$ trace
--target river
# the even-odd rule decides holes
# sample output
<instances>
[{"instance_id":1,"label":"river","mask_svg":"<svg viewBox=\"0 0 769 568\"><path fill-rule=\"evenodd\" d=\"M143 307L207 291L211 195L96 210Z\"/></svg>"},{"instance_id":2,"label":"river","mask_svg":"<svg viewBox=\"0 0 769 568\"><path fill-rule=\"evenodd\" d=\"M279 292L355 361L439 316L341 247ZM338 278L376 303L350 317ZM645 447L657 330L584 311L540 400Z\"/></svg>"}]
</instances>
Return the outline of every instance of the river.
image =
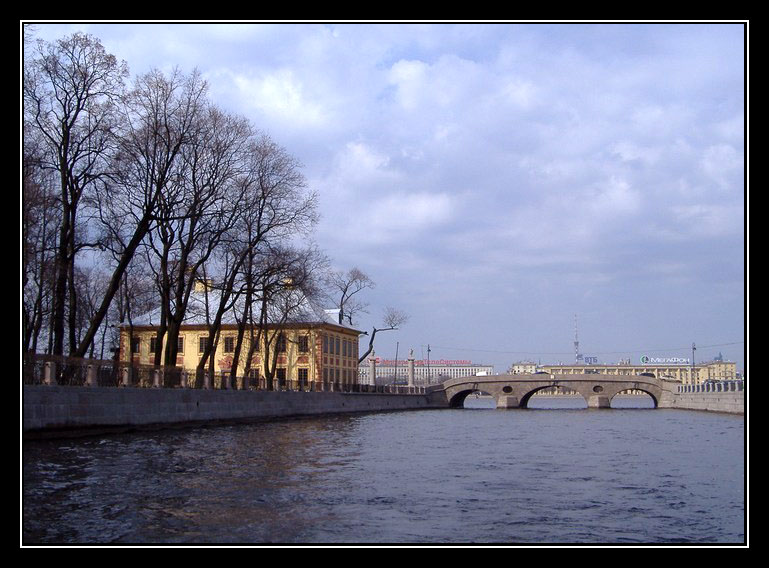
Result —
<instances>
[{"instance_id":1,"label":"river","mask_svg":"<svg viewBox=\"0 0 769 568\"><path fill-rule=\"evenodd\" d=\"M668 409L615 408L610 410L584 409L554 397L538 397L531 402L540 409L493 410L451 409L328 416L261 423L107 435L73 439L23 441L22 544L255 543L422 544L490 543L505 544L741 544L745 542L744 421L742 416Z\"/></svg>"}]
</instances>

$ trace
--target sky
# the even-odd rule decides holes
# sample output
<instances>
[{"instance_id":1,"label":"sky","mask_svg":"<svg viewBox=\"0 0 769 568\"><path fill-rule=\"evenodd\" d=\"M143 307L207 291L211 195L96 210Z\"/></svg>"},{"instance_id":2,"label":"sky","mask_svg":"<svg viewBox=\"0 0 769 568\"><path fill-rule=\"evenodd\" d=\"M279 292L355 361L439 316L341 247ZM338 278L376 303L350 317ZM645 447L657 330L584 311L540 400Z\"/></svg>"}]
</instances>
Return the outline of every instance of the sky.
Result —
<instances>
[{"instance_id":1,"label":"sky","mask_svg":"<svg viewBox=\"0 0 769 568\"><path fill-rule=\"evenodd\" d=\"M313 238L337 269L361 268L377 283L364 297L370 308L356 323L362 331L381 325L384 307L393 306L409 314L409 321L399 329L378 334L375 349L382 358L405 358L410 348L418 358L453 359L492 364L502 373L514 362L573 363L576 315L581 353L607 363L643 357L691 357L694 342L696 362L721 354L744 371L746 352L746 95L745 26L740 23L591 24L569 23L40 23L35 24L35 37L51 41L81 30L100 38L107 51L126 61L133 77L152 69L199 70L208 82L213 102L247 117L301 162L309 187L318 193L321 218Z\"/></svg>"}]
</instances>

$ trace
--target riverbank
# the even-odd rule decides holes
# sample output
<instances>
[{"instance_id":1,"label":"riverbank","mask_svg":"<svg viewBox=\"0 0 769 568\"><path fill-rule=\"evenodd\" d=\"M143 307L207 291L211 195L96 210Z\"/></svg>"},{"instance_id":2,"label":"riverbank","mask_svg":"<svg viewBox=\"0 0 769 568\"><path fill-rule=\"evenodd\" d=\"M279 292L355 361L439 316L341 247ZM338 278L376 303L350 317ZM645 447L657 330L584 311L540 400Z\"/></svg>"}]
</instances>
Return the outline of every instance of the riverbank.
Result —
<instances>
[{"instance_id":1,"label":"riverbank","mask_svg":"<svg viewBox=\"0 0 769 568\"><path fill-rule=\"evenodd\" d=\"M236 422L296 416L434 408L440 407L423 394L366 393L176 389L77 387L34 385L24 385L23 390L23 433L26 438L107 429L115 430L228 421Z\"/></svg>"},{"instance_id":2,"label":"riverbank","mask_svg":"<svg viewBox=\"0 0 769 568\"><path fill-rule=\"evenodd\" d=\"M103 432L256 421L314 415L446 408L445 400L429 394L350 392L256 391L205 389L111 387L80 387L37 385L23 385L23 434L25 438L69 436ZM672 393L659 407L744 415L744 391ZM542 406L561 397L551 396L533 397ZM583 396L571 397L583 402Z\"/></svg>"},{"instance_id":3,"label":"riverbank","mask_svg":"<svg viewBox=\"0 0 769 568\"><path fill-rule=\"evenodd\" d=\"M727 392L702 392L678 393L674 396L669 408L727 413L732 414L744 415L745 411L745 391Z\"/></svg>"}]
</instances>

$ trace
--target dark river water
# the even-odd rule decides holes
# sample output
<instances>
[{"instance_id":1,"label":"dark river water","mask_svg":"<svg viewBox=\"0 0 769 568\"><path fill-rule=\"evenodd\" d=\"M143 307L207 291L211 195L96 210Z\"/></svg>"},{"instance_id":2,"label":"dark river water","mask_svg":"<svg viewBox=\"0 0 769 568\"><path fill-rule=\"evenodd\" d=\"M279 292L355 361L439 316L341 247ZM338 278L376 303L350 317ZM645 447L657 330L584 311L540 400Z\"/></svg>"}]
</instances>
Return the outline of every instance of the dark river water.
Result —
<instances>
[{"instance_id":1,"label":"dark river water","mask_svg":"<svg viewBox=\"0 0 769 568\"><path fill-rule=\"evenodd\" d=\"M745 542L744 425L743 416L667 409L583 409L555 396L531 401L541 409L491 410L454 409L329 416L253 424L107 435L65 440L23 441L22 544L111 543L285 543L423 543L574 544L709 543L741 544Z\"/></svg>"}]
</instances>

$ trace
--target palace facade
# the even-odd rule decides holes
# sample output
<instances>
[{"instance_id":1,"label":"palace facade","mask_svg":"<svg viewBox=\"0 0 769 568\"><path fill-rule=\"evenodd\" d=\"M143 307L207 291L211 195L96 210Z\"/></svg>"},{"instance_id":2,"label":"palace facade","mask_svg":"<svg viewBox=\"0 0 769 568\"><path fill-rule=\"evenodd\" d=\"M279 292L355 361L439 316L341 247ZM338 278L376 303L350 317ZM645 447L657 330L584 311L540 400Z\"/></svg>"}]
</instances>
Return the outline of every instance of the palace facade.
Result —
<instances>
[{"instance_id":1,"label":"palace facade","mask_svg":"<svg viewBox=\"0 0 769 568\"><path fill-rule=\"evenodd\" d=\"M255 348L248 378L251 385L263 384L265 373L265 357L274 357L276 385L315 382L349 384L357 382L359 329L338 323L338 310L321 309L305 298L299 307L288 317L275 320L282 323L268 324L261 332L267 334L271 341L267 353L263 341ZM186 318L180 329L175 367L195 374L208 343L212 341L206 322L205 305L215 305L209 290L199 284L192 294ZM165 341L158 345L159 308L137 319L130 325L122 325L120 331L120 360L135 366L154 365L156 351L165 349ZM215 343L216 347L212 353L215 377L228 376L233 366L238 327L233 314L225 315ZM251 330L246 329L236 372L238 376L242 375L250 348ZM245 383L242 376L238 382L241 389ZM209 370L209 361L204 368Z\"/></svg>"}]
</instances>

